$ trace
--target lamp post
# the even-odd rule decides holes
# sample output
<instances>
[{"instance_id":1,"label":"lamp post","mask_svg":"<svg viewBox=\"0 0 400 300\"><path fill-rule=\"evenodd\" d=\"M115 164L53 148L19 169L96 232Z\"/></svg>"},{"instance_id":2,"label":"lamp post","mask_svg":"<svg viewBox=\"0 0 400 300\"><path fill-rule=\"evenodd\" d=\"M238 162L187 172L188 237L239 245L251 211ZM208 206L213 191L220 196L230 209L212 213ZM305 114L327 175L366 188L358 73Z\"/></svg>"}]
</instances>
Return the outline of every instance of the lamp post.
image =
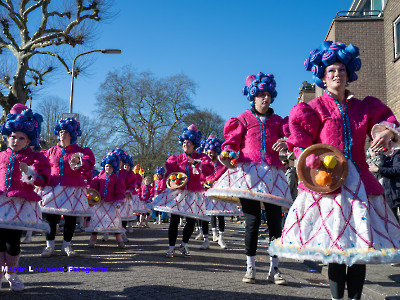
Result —
<instances>
[{"instance_id":1,"label":"lamp post","mask_svg":"<svg viewBox=\"0 0 400 300\"><path fill-rule=\"evenodd\" d=\"M88 54L96 52L99 52L107 54L120 54L122 50L118 49L100 49L98 50L93 50L86 52L80 54L75 57L73 61L72 68L72 75L71 86L70 103L70 107L69 112L71 115L73 108L73 99L74 85L74 81L75 63L78 57Z\"/></svg>"}]
</instances>

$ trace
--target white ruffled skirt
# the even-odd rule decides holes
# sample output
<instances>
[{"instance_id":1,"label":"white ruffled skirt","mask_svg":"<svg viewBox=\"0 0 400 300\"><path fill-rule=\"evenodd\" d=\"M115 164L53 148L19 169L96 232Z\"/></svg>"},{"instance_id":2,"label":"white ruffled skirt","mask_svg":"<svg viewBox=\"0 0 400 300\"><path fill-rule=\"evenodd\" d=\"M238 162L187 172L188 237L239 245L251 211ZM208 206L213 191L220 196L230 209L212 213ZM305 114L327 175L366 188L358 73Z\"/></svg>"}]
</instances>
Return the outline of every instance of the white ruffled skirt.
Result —
<instances>
[{"instance_id":1,"label":"white ruffled skirt","mask_svg":"<svg viewBox=\"0 0 400 300\"><path fill-rule=\"evenodd\" d=\"M290 192L284 172L280 169L266 164L265 162L257 163L250 162L252 163L239 163L237 167L233 169L229 169L213 184L215 185L204 194L209 198L223 199L230 202L240 203L239 198L250 199L273 204L285 207L290 207L292 203Z\"/></svg>"},{"instance_id":2,"label":"white ruffled skirt","mask_svg":"<svg viewBox=\"0 0 400 300\"><path fill-rule=\"evenodd\" d=\"M41 207L43 213L72 216L91 216L87 199L87 192L86 187L75 187L56 185L58 186L47 186L42 189L37 189L36 192L43 198L39 203Z\"/></svg>"},{"instance_id":3,"label":"white ruffled skirt","mask_svg":"<svg viewBox=\"0 0 400 300\"><path fill-rule=\"evenodd\" d=\"M281 238L272 242L269 249L270 254L295 259L320 261L324 263L336 263L349 265L371 263L387 263L400 262L400 227L391 210L388 206L383 196L367 196L364 186L358 173L353 164L349 161L349 174L342 188L340 194L334 195L313 193L304 191L299 194L293 205L289 210L283 230Z\"/></svg>"},{"instance_id":4,"label":"white ruffled skirt","mask_svg":"<svg viewBox=\"0 0 400 300\"><path fill-rule=\"evenodd\" d=\"M139 196L134 194L132 203L133 209L133 213L146 213L151 212L151 210L148 206L148 203L145 201L140 200Z\"/></svg>"},{"instance_id":5,"label":"white ruffled skirt","mask_svg":"<svg viewBox=\"0 0 400 300\"><path fill-rule=\"evenodd\" d=\"M242 215L242 213L235 204L223 201L210 199L211 198L206 197L206 214L212 216L237 216Z\"/></svg>"},{"instance_id":6,"label":"white ruffled skirt","mask_svg":"<svg viewBox=\"0 0 400 300\"><path fill-rule=\"evenodd\" d=\"M179 189L173 190L167 189L154 198L153 205L153 210L179 215L194 218L206 221L210 221L210 217L206 214L206 198L203 191L193 192L195 191L190 191L186 189Z\"/></svg>"},{"instance_id":7,"label":"white ruffled skirt","mask_svg":"<svg viewBox=\"0 0 400 300\"><path fill-rule=\"evenodd\" d=\"M8 197L4 195L0 195L0 228L19 230L45 231L49 232L50 230L49 225L45 222L43 222L41 210L38 202L33 201L29 201L23 198L12 197Z\"/></svg>"},{"instance_id":8,"label":"white ruffled skirt","mask_svg":"<svg viewBox=\"0 0 400 300\"><path fill-rule=\"evenodd\" d=\"M138 196L136 195L132 195L130 196L126 196L124 200L124 202L120 210L121 216L122 221L132 221L137 219L137 217L134 213L133 206L133 197Z\"/></svg>"},{"instance_id":9,"label":"white ruffled skirt","mask_svg":"<svg viewBox=\"0 0 400 300\"><path fill-rule=\"evenodd\" d=\"M120 208L117 208L115 202L109 202L101 201L99 204L92 207L93 213L91 217L89 226L84 230L87 232L101 232L118 233L122 233L126 231L122 226L121 214L120 213Z\"/></svg>"}]
</instances>

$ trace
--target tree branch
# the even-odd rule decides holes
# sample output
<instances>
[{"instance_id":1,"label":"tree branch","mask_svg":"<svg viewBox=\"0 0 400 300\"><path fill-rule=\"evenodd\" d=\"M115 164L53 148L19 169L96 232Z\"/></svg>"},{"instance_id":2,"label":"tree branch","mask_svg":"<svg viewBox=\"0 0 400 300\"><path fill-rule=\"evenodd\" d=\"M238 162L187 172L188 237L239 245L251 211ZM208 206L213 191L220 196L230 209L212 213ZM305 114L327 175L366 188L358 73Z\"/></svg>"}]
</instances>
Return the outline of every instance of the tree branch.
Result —
<instances>
[{"instance_id":1,"label":"tree branch","mask_svg":"<svg viewBox=\"0 0 400 300\"><path fill-rule=\"evenodd\" d=\"M49 67L46 71L42 72L38 71L38 70L30 68L28 68L28 71L30 71L36 74L36 76L33 76L34 81L28 82L26 83L27 87L29 85L33 85L37 86L38 84L42 86L43 80L44 75L52 71L54 69L51 67Z\"/></svg>"},{"instance_id":2,"label":"tree branch","mask_svg":"<svg viewBox=\"0 0 400 300\"><path fill-rule=\"evenodd\" d=\"M50 55L57 58L64 66L65 67L68 74L71 74L71 71L70 71L68 66L64 59L60 56L59 55L59 54L47 51L35 51L30 55L39 54Z\"/></svg>"},{"instance_id":3,"label":"tree branch","mask_svg":"<svg viewBox=\"0 0 400 300\"><path fill-rule=\"evenodd\" d=\"M0 84L4 85L7 89L10 89L11 88L11 84L9 82L10 78L8 76L6 77L0 78Z\"/></svg>"}]
</instances>

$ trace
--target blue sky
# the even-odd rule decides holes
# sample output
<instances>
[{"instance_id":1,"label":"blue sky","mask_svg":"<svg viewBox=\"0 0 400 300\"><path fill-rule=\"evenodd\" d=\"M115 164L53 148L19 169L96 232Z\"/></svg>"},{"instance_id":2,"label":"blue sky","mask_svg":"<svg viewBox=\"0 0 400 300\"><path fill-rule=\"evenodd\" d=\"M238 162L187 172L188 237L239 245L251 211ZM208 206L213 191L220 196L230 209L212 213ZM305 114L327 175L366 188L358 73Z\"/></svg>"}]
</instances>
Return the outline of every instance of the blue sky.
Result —
<instances>
[{"instance_id":1,"label":"blue sky","mask_svg":"<svg viewBox=\"0 0 400 300\"><path fill-rule=\"evenodd\" d=\"M324 39L337 12L349 9L352 0L331 0L327 1L315 0L248 1L240 0L203 0L199 1L185 0L154 0L150 1L116 0L113 9L116 13L116 17L97 27L100 34L87 50L109 48L118 48L123 51L121 55L90 54L91 64L88 70L89 75L80 75L74 82L74 111L90 116L95 108L96 94L107 73L128 64L140 71L150 71L159 77L184 73L197 83L197 93L193 99L195 105L202 109L208 108L219 114L225 119L236 116L251 106L241 92L247 76L258 72L273 73L277 82L278 95L271 107L281 116L286 116L297 102L298 92L302 82L306 80L311 81L311 73L305 71L303 63L311 50L317 47ZM57 96L69 101L71 77L67 74L61 73L47 81L39 94L34 97L34 103L48 96Z\"/></svg>"}]
</instances>

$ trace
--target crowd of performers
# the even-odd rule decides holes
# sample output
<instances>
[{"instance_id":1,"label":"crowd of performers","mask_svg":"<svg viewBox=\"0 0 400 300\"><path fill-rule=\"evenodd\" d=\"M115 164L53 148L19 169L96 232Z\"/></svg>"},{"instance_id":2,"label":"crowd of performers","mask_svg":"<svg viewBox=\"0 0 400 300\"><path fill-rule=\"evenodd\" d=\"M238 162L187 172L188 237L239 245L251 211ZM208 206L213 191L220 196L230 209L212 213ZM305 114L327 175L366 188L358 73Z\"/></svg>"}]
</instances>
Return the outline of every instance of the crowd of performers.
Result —
<instances>
[{"instance_id":1,"label":"crowd of performers","mask_svg":"<svg viewBox=\"0 0 400 300\"><path fill-rule=\"evenodd\" d=\"M345 87L357 79L356 73L361 67L358 47L326 41L319 48L312 51L305 63L306 69L312 72L315 83L324 90L323 95L309 102L295 105L286 119L278 116L270 106L277 97L276 83L273 74L258 73L247 77L243 91L251 107L238 116L228 120L224 128L224 141L212 135L203 141L201 131L193 124L184 129L178 139L182 153L168 157L164 167L158 166L151 181L122 149L116 148L104 156L99 174L92 178L95 159L91 149L77 146L76 141L81 134L80 123L73 119L61 120L54 128L59 140L57 146L38 152L33 150L39 143L41 116L21 104L14 105L1 130L8 143L8 149L0 153L0 265L9 267L5 276L12 290L21 290L25 286L13 270L18 266L21 232L25 231L46 231L46 246L41 255L48 258L54 254L57 223L64 217L62 255L76 256L71 244L78 217L85 220L85 230L90 233L89 248L95 247L98 233L104 233L103 241L113 232L118 248L124 248L127 241L126 231L132 230L131 224L136 218L140 227L147 228L151 210L155 211L156 222L160 223L164 213L170 215L166 258L173 258L177 252L185 257L191 256L188 244L197 222L204 240L200 248L204 250L210 248L209 225L211 221L213 238L224 250L227 246L224 240L225 218L243 214L245 221L244 243L247 269L242 281L251 284L256 283L256 257L262 205L265 209L270 241L268 252L270 259L268 281L278 285L287 283L279 268L279 257L316 260L327 264L332 299L343 299L346 285L350 299L361 299L367 264L400 262L400 226L384 198L383 188L367 168L364 147L367 135L372 139L370 150L392 152L400 147L399 124L391 110L377 98L369 97L359 100ZM316 192L300 182L298 196L292 200L279 154L283 151L292 151L298 158L306 148L319 143L335 146L348 160L348 175L342 186L327 193ZM176 245L181 217L187 218L180 243ZM282 229L282 208L289 210Z\"/></svg>"}]
</instances>

